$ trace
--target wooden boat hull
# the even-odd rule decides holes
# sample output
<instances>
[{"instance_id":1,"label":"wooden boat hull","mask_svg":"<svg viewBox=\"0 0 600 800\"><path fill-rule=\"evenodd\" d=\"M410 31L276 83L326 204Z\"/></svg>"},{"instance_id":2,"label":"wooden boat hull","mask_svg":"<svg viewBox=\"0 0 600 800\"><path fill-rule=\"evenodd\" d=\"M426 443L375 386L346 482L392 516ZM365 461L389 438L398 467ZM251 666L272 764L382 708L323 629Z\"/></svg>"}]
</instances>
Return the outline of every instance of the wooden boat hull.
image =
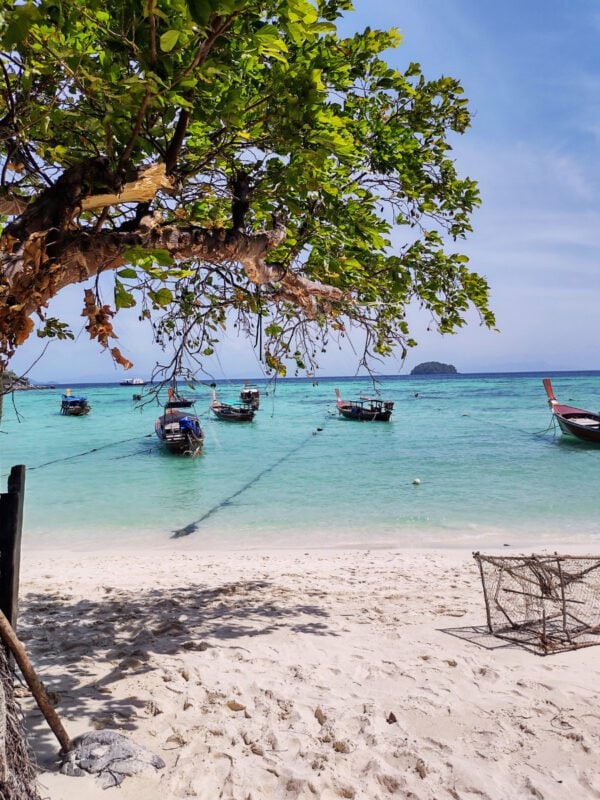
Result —
<instances>
[{"instance_id":1,"label":"wooden boat hull","mask_svg":"<svg viewBox=\"0 0 600 800\"><path fill-rule=\"evenodd\" d=\"M202 453L203 445L203 439L193 441L187 440L162 439L159 435L160 442L166 450L175 455L192 455Z\"/></svg>"},{"instance_id":2,"label":"wooden boat hull","mask_svg":"<svg viewBox=\"0 0 600 800\"><path fill-rule=\"evenodd\" d=\"M347 419L358 421L381 422L389 422L393 411L386 409L380 410L375 408L374 410L348 405L338 406L338 411L341 416Z\"/></svg>"},{"instance_id":3,"label":"wooden boat hull","mask_svg":"<svg viewBox=\"0 0 600 800\"><path fill-rule=\"evenodd\" d=\"M61 415L72 416L82 416L86 415L90 412L91 408L88 404L87 406L81 406L61 407L60 411Z\"/></svg>"},{"instance_id":4,"label":"wooden boat hull","mask_svg":"<svg viewBox=\"0 0 600 800\"><path fill-rule=\"evenodd\" d=\"M584 441L600 443L600 416L595 420L595 424L581 424L581 418L576 415L565 416L553 411L555 417L561 430L564 434L576 437ZM583 419L588 420L597 415L586 413Z\"/></svg>"},{"instance_id":5,"label":"wooden boat hull","mask_svg":"<svg viewBox=\"0 0 600 800\"><path fill-rule=\"evenodd\" d=\"M575 437L581 440L600 444L600 414L573 407L560 404L555 398L550 380L545 378L543 382L548 398L548 402L551 408L554 418L563 434Z\"/></svg>"},{"instance_id":6,"label":"wooden boat hull","mask_svg":"<svg viewBox=\"0 0 600 800\"><path fill-rule=\"evenodd\" d=\"M82 396L76 396L69 394L65 394L62 398L60 410L60 415L71 416L83 416L88 414L91 409L86 397Z\"/></svg>"},{"instance_id":7,"label":"wooden boat hull","mask_svg":"<svg viewBox=\"0 0 600 800\"><path fill-rule=\"evenodd\" d=\"M250 407L245 408L226 404L214 404L210 406L212 411L219 420L230 422L252 422L255 415L255 410Z\"/></svg>"},{"instance_id":8,"label":"wooden boat hull","mask_svg":"<svg viewBox=\"0 0 600 800\"><path fill-rule=\"evenodd\" d=\"M390 401L384 401L377 399L373 399L366 397L362 397L357 401L343 401L338 388L336 388L336 406L340 415L346 419L357 421L376 422L388 422L391 418L394 403Z\"/></svg>"}]
</instances>

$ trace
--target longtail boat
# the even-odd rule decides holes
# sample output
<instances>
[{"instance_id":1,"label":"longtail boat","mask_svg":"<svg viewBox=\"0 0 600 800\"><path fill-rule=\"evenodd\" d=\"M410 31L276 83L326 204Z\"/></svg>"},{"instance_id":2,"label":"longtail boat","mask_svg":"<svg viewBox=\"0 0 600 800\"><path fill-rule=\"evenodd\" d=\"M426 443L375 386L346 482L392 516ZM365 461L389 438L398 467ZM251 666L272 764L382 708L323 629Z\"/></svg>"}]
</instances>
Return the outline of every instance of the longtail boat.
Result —
<instances>
[{"instance_id":1,"label":"longtail boat","mask_svg":"<svg viewBox=\"0 0 600 800\"><path fill-rule=\"evenodd\" d=\"M386 401L365 397L361 397L359 400L347 401L342 400L338 387L335 390L337 400L336 404L339 414L347 419L362 421L381 421L386 422L390 420L392 414L394 403L390 401Z\"/></svg>"},{"instance_id":2,"label":"longtail boat","mask_svg":"<svg viewBox=\"0 0 600 800\"><path fill-rule=\"evenodd\" d=\"M201 452L203 446L204 434L197 416L193 411L193 402L176 394L175 390L170 388L167 402L164 408L164 412L157 420L155 426L155 432L159 440L170 452L178 454L195 455Z\"/></svg>"},{"instance_id":3,"label":"longtail boat","mask_svg":"<svg viewBox=\"0 0 600 800\"><path fill-rule=\"evenodd\" d=\"M578 408L560 404L555 397L550 379L546 378L542 381L548 397L548 402L552 411L553 416L564 434L573 436L585 441L600 443L600 414Z\"/></svg>"},{"instance_id":4,"label":"longtail boat","mask_svg":"<svg viewBox=\"0 0 600 800\"><path fill-rule=\"evenodd\" d=\"M212 401L210 408L217 418L224 421L239 422L252 422L255 414L255 409L249 403L231 404L221 402L217 399L215 386L212 385Z\"/></svg>"},{"instance_id":5,"label":"longtail boat","mask_svg":"<svg viewBox=\"0 0 600 800\"><path fill-rule=\"evenodd\" d=\"M260 402L260 392L257 386L246 383L240 392L240 399L242 403L250 406L254 411L258 410Z\"/></svg>"},{"instance_id":6,"label":"longtail boat","mask_svg":"<svg viewBox=\"0 0 600 800\"><path fill-rule=\"evenodd\" d=\"M78 396L72 395L70 389L67 389L61 400L60 413L62 415L75 416L81 416L86 415L90 412L91 408L86 397L82 395Z\"/></svg>"}]
</instances>

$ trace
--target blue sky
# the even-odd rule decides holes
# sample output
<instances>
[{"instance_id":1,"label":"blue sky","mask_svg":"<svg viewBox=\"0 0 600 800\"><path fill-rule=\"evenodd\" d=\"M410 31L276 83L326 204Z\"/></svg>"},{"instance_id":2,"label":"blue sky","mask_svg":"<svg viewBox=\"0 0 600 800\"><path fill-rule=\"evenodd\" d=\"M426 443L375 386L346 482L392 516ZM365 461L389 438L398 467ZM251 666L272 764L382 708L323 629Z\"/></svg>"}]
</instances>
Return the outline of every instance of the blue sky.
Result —
<instances>
[{"instance_id":1,"label":"blue sky","mask_svg":"<svg viewBox=\"0 0 600 800\"><path fill-rule=\"evenodd\" d=\"M499 333L480 328L476 315L470 315L471 324L456 335L443 337L427 331L428 318L414 310L411 321L419 346L411 351L404 364L394 357L380 366L382 374L406 373L418 362L433 359L454 363L459 371L600 369L597 341L600 300L600 6L597 0L503 0L502 4L476 0L355 0L355 11L343 21L343 34L366 27L400 29L404 38L400 47L388 54L390 63L402 70L410 61L418 61L430 79L445 73L461 80L473 114L472 128L455 142L454 153L460 173L478 180L483 202L473 219L475 233L459 248L471 258L471 267L488 279ZM118 380L124 376L83 332L75 343L54 343L30 374L37 380L71 381ZM219 359L208 365L215 376L229 378L261 376L261 364L249 343L229 336L219 349ZM161 354L151 349L148 329L139 326L133 314L117 318L121 350L136 364L131 374L148 375ZM52 312L69 320L75 332L80 331L81 287L74 287L56 299ZM323 359L321 374L353 374L357 368L353 351L333 351ZM25 369L40 351L39 340L31 339L12 362L13 369Z\"/></svg>"},{"instance_id":2,"label":"blue sky","mask_svg":"<svg viewBox=\"0 0 600 800\"><path fill-rule=\"evenodd\" d=\"M419 61L428 75L450 74L461 79L473 114L473 127L454 146L459 169L479 181L483 203L474 217L474 232L464 248L476 270L487 277L500 333L489 333L475 325L451 338L422 335L423 321L415 316L415 329L421 346L407 358L407 367L424 356L452 361L460 371L542 369L599 369L596 343L600 278L599 150L600 138L600 5L584 0L568 4L559 0L489 3L472 0L422 0L418 3L395 0L384 5L376 3L377 25L397 25L405 35L403 45L390 58L399 67L406 57Z\"/></svg>"}]
</instances>

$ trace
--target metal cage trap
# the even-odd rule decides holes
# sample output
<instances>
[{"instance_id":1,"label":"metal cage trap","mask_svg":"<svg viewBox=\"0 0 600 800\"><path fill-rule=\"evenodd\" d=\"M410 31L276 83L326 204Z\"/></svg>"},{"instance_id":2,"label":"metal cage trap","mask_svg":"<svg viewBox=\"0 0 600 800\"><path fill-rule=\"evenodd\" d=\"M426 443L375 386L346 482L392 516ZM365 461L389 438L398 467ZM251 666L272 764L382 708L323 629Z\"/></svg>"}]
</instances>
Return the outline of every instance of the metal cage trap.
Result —
<instances>
[{"instance_id":1,"label":"metal cage trap","mask_svg":"<svg viewBox=\"0 0 600 800\"><path fill-rule=\"evenodd\" d=\"M488 628L493 635L526 646L541 654L547 654L600 644L600 556L540 555L520 556L486 556L476 551L473 555L478 564L483 586Z\"/></svg>"}]
</instances>

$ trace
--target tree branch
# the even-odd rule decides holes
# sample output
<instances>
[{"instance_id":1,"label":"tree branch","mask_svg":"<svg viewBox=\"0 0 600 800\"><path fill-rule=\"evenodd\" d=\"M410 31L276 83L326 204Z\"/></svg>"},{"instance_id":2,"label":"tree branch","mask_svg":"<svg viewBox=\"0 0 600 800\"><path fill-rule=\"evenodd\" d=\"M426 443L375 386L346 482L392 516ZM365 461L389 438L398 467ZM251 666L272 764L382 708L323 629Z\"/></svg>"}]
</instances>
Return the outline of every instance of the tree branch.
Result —
<instances>
[{"instance_id":1,"label":"tree branch","mask_svg":"<svg viewBox=\"0 0 600 800\"><path fill-rule=\"evenodd\" d=\"M156 64L157 58L156 28L156 23L154 15L155 0L148 0L148 13L150 32L150 57L152 65Z\"/></svg>"},{"instance_id":2,"label":"tree branch","mask_svg":"<svg viewBox=\"0 0 600 800\"><path fill-rule=\"evenodd\" d=\"M150 88L147 86L145 94L140 105L132 131L128 142L119 160L117 171L118 175L123 170L129 159L133 150L137 138L141 130L145 114L152 95Z\"/></svg>"},{"instance_id":3,"label":"tree branch","mask_svg":"<svg viewBox=\"0 0 600 800\"><path fill-rule=\"evenodd\" d=\"M137 180L125 184L119 193L95 195L91 195L81 200L81 209L84 211L108 206L134 202L138 203L152 200L160 189L171 190L174 182L166 176L166 166L158 163L149 167L139 174Z\"/></svg>"},{"instance_id":4,"label":"tree branch","mask_svg":"<svg viewBox=\"0 0 600 800\"><path fill-rule=\"evenodd\" d=\"M52 229L60 230L67 226L76 210L81 204L83 199L94 191L101 188L115 190L120 187L114 175L110 172L107 159L95 158L69 168L47 189L39 195L37 199L28 206L20 218L6 226L3 237L12 237L23 242L35 234L42 232L46 234Z\"/></svg>"},{"instance_id":5,"label":"tree branch","mask_svg":"<svg viewBox=\"0 0 600 800\"><path fill-rule=\"evenodd\" d=\"M190 64L181 74L177 80L186 77L206 60L218 38L223 35L234 20L239 16L240 12L235 12L228 17L214 16L211 22L211 28L210 33L206 40L201 44L194 58Z\"/></svg>"},{"instance_id":6,"label":"tree branch","mask_svg":"<svg viewBox=\"0 0 600 800\"><path fill-rule=\"evenodd\" d=\"M243 231L246 213L248 213L249 205L250 182L248 173L239 170L235 177L232 188L232 225L234 230Z\"/></svg>"},{"instance_id":7,"label":"tree branch","mask_svg":"<svg viewBox=\"0 0 600 800\"><path fill-rule=\"evenodd\" d=\"M218 38L224 33L238 15L239 11L226 18L215 16L212 21L210 34L199 47L194 58L190 64L178 77L174 84L186 77L206 60ZM167 175L171 174L176 166L191 117L190 112L186 109L181 109L175 131L167 150L165 159Z\"/></svg>"},{"instance_id":8,"label":"tree branch","mask_svg":"<svg viewBox=\"0 0 600 800\"><path fill-rule=\"evenodd\" d=\"M180 153L190 120L190 112L186 109L181 109L179 118L172 138L167 148L165 156L165 161L166 171L168 175L172 174L177 164Z\"/></svg>"},{"instance_id":9,"label":"tree branch","mask_svg":"<svg viewBox=\"0 0 600 800\"><path fill-rule=\"evenodd\" d=\"M53 230L47 234L37 232L15 249L14 239L9 240L0 264L0 354L9 355L28 337L34 327L30 315L41 311L55 294L68 285L85 281L102 271L112 270L127 264L127 250L132 247L168 251L175 261L194 260L210 264L239 264L253 284L271 287L271 297L293 303L312 319L323 301L338 302L344 299L344 294L340 289L313 281L278 264L266 263L267 254L284 241L287 229L277 222L272 230L256 234L246 234L239 230L207 229L193 226L179 227L164 224L159 214L143 217L136 231Z\"/></svg>"}]
</instances>

